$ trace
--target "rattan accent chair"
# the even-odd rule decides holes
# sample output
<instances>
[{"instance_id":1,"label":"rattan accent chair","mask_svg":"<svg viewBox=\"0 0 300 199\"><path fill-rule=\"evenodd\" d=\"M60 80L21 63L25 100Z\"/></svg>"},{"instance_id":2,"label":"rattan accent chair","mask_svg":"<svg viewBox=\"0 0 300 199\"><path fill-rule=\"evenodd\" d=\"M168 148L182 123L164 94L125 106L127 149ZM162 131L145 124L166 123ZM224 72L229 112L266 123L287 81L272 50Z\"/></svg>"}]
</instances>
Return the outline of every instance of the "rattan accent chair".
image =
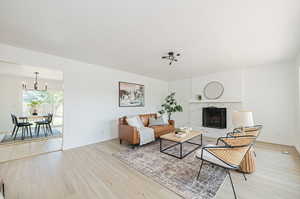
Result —
<instances>
[{"instance_id":1,"label":"rattan accent chair","mask_svg":"<svg viewBox=\"0 0 300 199\"><path fill-rule=\"evenodd\" d=\"M250 149L252 145L255 140L255 137L243 136L245 137L225 137L221 139L218 139L218 141L222 141L225 145L224 146L212 145L208 145L204 147L196 152L196 157L202 160L199 171L197 176L197 180L199 180L200 175L202 167L205 162L224 168L229 176L231 184L235 199L237 198L233 182L231 177L230 170L240 170L240 166L246 154ZM245 180L247 180L244 173Z\"/></svg>"},{"instance_id":2,"label":"rattan accent chair","mask_svg":"<svg viewBox=\"0 0 300 199\"><path fill-rule=\"evenodd\" d=\"M260 135L262 127L264 126L262 125L254 125L256 126L248 127L244 128L244 132L242 128L236 128L231 132L227 133L226 137L235 137L248 136L252 136L257 138ZM254 148L256 139L253 144L253 148ZM253 151L255 156L256 156L256 154L255 150Z\"/></svg>"},{"instance_id":3,"label":"rattan accent chair","mask_svg":"<svg viewBox=\"0 0 300 199\"><path fill-rule=\"evenodd\" d=\"M261 125L254 125L256 126L248 127L244 128L244 132L242 129L243 128L236 128L231 132L227 133L227 137L231 137L248 136L253 136L258 137L260 133L263 126Z\"/></svg>"}]
</instances>

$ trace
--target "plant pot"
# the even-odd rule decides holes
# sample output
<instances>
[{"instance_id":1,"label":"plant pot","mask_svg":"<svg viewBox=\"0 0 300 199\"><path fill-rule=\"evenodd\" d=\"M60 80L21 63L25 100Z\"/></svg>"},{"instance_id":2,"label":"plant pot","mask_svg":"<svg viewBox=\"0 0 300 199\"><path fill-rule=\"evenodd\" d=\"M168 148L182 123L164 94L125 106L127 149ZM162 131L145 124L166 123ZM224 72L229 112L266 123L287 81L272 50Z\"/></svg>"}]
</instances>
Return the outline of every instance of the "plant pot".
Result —
<instances>
[{"instance_id":1,"label":"plant pot","mask_svg":"<svg viewBox=\"0 0 300 199\"><path fill-rule=\"evenodd\" d=\"M38 109L36 107L32 107L30 110L31 115L38 115Z\"/></svg>"}]
</instances>

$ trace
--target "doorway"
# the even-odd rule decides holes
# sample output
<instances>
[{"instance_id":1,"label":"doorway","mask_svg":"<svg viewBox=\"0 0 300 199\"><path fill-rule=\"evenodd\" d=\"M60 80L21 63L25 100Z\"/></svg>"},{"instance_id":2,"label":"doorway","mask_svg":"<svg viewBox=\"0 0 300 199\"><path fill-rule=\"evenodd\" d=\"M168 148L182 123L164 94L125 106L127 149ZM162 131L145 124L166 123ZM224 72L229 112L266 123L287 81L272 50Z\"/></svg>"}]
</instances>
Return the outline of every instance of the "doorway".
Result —
<instances>
[{"instance_id":1,"label":"doorway","mask_svg":"<svg viewBox=\"0 0 300 199\"><path fill-rule=\"evenodd\" d=\"M0 117L0 162L4 162L40 154L45 153L62 150L63 136L63 103L64 99L63 90L63 75L62 71L48 69L43 67L27 66L6 61L0 61L0 92L1 96L0 105L1 110Z\"/></svg>"}]
</instances>

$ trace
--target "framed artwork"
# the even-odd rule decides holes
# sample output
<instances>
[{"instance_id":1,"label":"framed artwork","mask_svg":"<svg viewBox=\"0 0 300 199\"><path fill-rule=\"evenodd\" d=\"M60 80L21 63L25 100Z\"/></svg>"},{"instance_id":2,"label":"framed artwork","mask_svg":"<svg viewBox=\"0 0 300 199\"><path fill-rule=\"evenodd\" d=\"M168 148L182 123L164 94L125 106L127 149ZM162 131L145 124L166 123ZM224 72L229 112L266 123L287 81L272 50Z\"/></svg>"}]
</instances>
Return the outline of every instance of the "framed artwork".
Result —
<instances>
[{"instance_id":1,"label":"framed artwork","mask_svg":"<svg viewBox=\"0 0 300 199\"><path fill-rule=\"evenodd\" d=\"M137 84L133 83L123 82L119 82L119 107L143 107L145 104L145 98L144 89L144 85Z\"/></svg>"}]
</instances>

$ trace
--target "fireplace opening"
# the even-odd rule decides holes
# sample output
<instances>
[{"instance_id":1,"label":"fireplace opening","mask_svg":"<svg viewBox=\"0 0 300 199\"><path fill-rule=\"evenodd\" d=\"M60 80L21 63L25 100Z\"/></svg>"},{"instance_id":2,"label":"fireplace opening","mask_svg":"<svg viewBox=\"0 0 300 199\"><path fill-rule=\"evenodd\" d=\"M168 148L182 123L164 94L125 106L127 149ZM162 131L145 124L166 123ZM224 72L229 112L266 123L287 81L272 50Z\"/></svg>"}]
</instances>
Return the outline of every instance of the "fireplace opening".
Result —
<instances>
[{"instance_id":1,"label":"fireplace opening","mask_svg":"<svg viewBox=\"0 0 300 199\"><path fill-rule=\"evenodd\" d=\"M206 107L202 109L202 125L203 127L207 127L214 128L223 129L227 128L226 112L226 108L208 107Z\"/></svg>"}]
</instances>

